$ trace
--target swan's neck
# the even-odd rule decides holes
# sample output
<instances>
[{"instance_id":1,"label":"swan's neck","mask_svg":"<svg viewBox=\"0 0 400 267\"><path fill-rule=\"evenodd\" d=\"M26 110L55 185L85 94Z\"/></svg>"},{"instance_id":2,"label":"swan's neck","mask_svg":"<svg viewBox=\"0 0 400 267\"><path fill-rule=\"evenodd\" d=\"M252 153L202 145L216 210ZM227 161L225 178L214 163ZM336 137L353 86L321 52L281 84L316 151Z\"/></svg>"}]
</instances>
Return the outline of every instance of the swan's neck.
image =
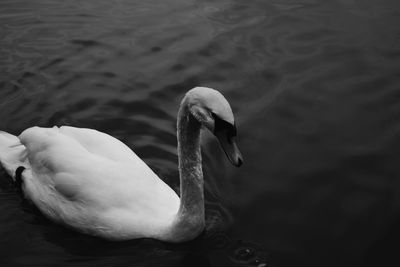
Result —
<instances>
[{"instance_id":1,"label":"swan's neck","mask_svg":"<svg viewBox=\"0 0 400 267\"><path fill-rule=\"evenodd\" d=\"M200 144L200 135L201 125L190 113L185 101L183 101L178 114L177 128L180 183L180 205L178 213L176 217L172 231L175 241L182 241L191 239L198 235L203 230L205 221L204 216L203 174L202 169L202 164Z\"/></svg>"}]
</instances>

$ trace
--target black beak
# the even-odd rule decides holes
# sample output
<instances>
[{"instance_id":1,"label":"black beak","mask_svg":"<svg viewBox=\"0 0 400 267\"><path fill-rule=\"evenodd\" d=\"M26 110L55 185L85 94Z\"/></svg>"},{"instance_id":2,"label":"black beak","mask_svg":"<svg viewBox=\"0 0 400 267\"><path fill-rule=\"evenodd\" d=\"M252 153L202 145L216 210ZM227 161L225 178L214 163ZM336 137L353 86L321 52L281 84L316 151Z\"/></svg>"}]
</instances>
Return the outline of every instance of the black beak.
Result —
<instances>
[{"instance_id":1,"label":"black beak","mask_svg":"<svg viewBox=\"0 0 400 267\"><path fill-rule=\"evenodd\" d=\"M229 160L234 166L239 167L243 164L243 160L242 156L233 138L235 137L229 135L228 132L229 131L221 130L214 133L217 138L218 139L221 146Z\"/></svg>"},{"instance_id":2,"label":"black beak","mask_svg":"<svg viewBox=\"0 0 400 267\"><path fill-rule=\"evenodd\" d=\"M236 125L227 122L221 119L215 114L213 113L213 117L215 122L214 129L214 134L218 139L221 146L229 160L234 166L239 167L243 164L243 159L241 154L233 138L237 135Z\"/></svg>"}]
</instances>

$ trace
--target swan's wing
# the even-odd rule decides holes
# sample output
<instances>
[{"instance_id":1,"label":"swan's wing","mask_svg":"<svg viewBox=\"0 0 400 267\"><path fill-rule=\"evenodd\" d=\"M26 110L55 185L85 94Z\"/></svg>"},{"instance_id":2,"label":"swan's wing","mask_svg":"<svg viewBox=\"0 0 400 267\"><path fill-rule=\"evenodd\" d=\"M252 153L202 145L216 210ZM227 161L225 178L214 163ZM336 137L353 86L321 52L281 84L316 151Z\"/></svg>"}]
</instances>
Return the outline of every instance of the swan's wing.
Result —
<instances>
[{"instance_id":1,"label":"swan's wing","mask_svg":"<svg viewBox=\"0 0 400 267\"><path fill-rule=\"evenodd\" d=\"M121 142L110 136L94 130L69 127L53 128L44 128L34 127L26 130L19 136L21 143L26 146L29 163L31 167L32 175L36 180L32 182L49 189L49 194L59 193L70 199L90 198L96 201L103 199L107 196L115 199L124 197L120 193L124 193L128 196L146 195L146 191L156 192L170 190L138 156ZM118 198L115 194L119 194Z\"/></svg>"},{"instance_id":2,"label":"swan's wing","mask_svg":"<svg viewBox=\"0 0 400 267\"><path fill-rule=\"evenodd\" d=\"M126 146L112 137L93 130L68 127L56 128L43 128L36 127L25 130L19 137L22 144L26 147L28 161L30 165L22 174L24 194L45 214L52 219L77 228L85 232L107 236L118 236L120 228L122 233L133 231L139 231L139 237L144 233L149 236L148 229L153 229L147 226L161 224L175 215L179 206L179 199L175 192L156 176L152 170ZM104 233L97 227L110 229L110 234Z\"/></svg>"},{"instance_id":3,"label":"swan's wing","mask_svg":"<svg viewBox=\"0 0 400 267\"><path fill-rule=\"evenodd\" d=\"M20 141L26 148L27 156L30 166L29 170L32 174L26 179L31 179L31 185L37 187L33 189L33 194L39 195L59 193L70 199L83 190L94 187L94 185L99 184L107 176L105 172L114 161L93 153L77 139L65 134L57 127L49 128L32 127L24 131L19 137ZM98 141L100 146L102 142Z\"/></svg>"},{"instance_id":4,"label":"swan's wing","mask_svg":"<svg viewBox=\"0 0 400 267\"><path fill-rule=\"evenodd\" d=\"M128 160L139 160L136 154L127 146L119 140L107 134L98 131L93 129L83 128L79 128L67 126L63 126L59 128L60 132L76 140L90 152L114 160L126 162Z\"/></svg>"},{"instance_id":5,"label":"swan's wing","mask_svg":"<svg viewBox=\"0 0 400 267\"><path fill-rule=\"evenodd\" d=\"M117 139L109 135L93 129L83 128L78 128L67 126L63 126L59 128L58 127L48 128L34 127L26 129L19 137L23 143L30 145L30 150L31 152L41 148L41 146L48 146L49 142L48 138L57 139L62 142L66 142L63 137L68 136L76 141L89 152L97 155L121 162L125 162L134 160L135 161L141 160L129 147Z\"/></svg>"}]
</instances>

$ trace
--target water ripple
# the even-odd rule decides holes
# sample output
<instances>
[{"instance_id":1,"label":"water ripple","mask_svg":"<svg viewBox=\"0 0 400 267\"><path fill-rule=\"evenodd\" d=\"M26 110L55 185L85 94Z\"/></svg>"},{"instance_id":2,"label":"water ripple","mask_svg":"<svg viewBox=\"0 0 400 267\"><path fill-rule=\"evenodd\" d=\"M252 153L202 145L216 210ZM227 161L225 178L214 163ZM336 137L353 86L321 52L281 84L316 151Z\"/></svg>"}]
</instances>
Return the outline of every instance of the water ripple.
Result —
<instances>
[{"instance_id":1,"label":"water ripple","mask_svg":"<svg viewBox=\"0 0 400 267\"><path fill-rule=\"evenodd\" d=\"M261 1L228 0L210 1L131 1L125 0L97 1L3 0L0 4L0 129L17 134L29 126L71 125L98 129L117 137L137 152L154 171L175 190L179 191L176 144L176 116L181 98L189 88L200 85L218 88L229 99L236 117L238 140L246 162L240 170L232 168L211 133L203 134L203 143L207 229L206 234L192 243L174 247L147 240L126 244L105 244L96 239L72 233L45 220L28 206L22 205L8 182L0 182L0 230L7 256L2 258L6 263L52 265L56 262L73 262L82 266L103 265L172 266L262 266L265 249L270 251L275 266L354 266L391 257L375 247L385 247L389 235L398 238L395 231L399 208L398 158L400 126L399 89L399 14L396 1L308 0Z\"/></svg>"}]
</instances>

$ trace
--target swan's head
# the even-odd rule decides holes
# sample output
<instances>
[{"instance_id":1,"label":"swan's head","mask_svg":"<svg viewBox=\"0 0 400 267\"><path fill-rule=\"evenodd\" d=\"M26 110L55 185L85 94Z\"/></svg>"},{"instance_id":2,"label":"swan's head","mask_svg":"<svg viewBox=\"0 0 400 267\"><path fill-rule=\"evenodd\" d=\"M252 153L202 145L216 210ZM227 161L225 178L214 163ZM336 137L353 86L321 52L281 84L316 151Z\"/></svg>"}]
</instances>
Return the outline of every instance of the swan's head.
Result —
<instances>
[{"instance_id":1,"label":"swan's head","mask_svg":"<svg viewBox=\"0 0 400 267\"><path fill-rule=\"evenodd\" d=\"M186 93L186 100L190 112L202 125L213 133L217 138L223 150L232 164L238 167L242 165L243 161L242 156L235 142L234 138L237 133L233 112L228 102L221 93L213 89L205 87L195 87Z\"/></svg>"}]
</instances>

